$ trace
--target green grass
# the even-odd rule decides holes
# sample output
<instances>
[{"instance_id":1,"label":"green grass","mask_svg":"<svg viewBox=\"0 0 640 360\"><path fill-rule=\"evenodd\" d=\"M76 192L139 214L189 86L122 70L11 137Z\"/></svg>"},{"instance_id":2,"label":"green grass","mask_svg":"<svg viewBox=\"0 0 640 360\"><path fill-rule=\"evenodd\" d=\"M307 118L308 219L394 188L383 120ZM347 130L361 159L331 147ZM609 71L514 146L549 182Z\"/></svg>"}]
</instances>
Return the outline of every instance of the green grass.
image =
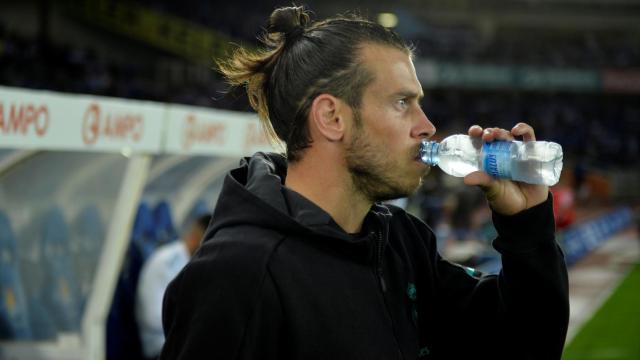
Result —
<instances>
[{"instance_id":1,"label":"green grass","mask_svg":"<svg viewBox=\"0 0 640 360\"><path fill-rule=\"evenodd\" d=\"M575 337L565 350L563 360L640 360L640 264L637 264L611 296Z\"/></svg>"}]
</instances>

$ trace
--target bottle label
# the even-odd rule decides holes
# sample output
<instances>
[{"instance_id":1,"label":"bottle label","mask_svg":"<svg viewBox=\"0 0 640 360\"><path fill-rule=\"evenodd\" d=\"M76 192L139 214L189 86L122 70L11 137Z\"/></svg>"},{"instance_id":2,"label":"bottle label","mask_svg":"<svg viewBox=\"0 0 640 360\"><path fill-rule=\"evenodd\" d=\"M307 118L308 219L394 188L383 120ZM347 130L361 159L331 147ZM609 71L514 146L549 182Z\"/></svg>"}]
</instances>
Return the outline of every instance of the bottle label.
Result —
<instances>
[{"instance_id":1,"label":"bottle label","mask_svg":"<svg viewBox=\"0 0 640 360\"><path fill-rule=\"evenodd\" d=\"M501 178L511 178L510 159L512 142L508 141L494 141L483 144L482 157L483 170L491 176Z\"/></svg>"}]
</instances>

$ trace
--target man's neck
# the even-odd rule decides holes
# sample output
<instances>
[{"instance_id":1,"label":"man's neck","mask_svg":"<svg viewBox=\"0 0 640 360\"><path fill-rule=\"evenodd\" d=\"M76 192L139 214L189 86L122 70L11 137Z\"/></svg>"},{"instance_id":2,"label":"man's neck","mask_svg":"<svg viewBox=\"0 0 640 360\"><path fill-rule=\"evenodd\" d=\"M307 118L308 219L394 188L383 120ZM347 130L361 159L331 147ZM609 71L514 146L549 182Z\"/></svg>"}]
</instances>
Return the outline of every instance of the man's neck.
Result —
<instances>
[{"instance_id":1,"label":"man's neck","mask_svg":"<svg viewBox=\"0 0 640 360\"><path fill-rule=\"evenodd\" d=\"M299 193L317 205L329 214L338 225L347 233L356 233L360 231L365 216L373 204L354 189L351 178L344 166L333 166L324 159L305 157L305 159L289 164L286 179L285 186Z\"/></svg>"}]
</instances>

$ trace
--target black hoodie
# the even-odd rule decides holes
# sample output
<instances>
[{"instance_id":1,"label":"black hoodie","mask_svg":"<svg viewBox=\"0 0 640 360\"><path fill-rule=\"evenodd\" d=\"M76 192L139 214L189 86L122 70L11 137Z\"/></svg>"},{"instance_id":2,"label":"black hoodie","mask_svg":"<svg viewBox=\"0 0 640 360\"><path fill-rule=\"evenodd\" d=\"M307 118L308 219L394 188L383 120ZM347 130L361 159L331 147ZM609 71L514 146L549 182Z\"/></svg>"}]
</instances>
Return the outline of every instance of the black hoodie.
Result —
<instances>
[{"instance_id":1,"label":"black hoodie","mask_svg":"<svg viewBox=\"0 0 640 360\"><path fill-rule=\"evenodd\" d=\"M397 207L375 204L366 216L361 234L347 234L318 206L283 185L286 174L286 161L281 155L258 153L227 174L213 217L201 247L189 263L169 286L164 298L163 321L166 339L161 359L532 359L551 360L560 358L567 328L569 311L566 268L561 251L555 241L551 197L544 203L513 216L492 215L499 236L492 244L502 255L503 269L499 275L483 276L476 271L443 260L438 253L434 234L424 223Z\"/></svg>"}]
</instances>

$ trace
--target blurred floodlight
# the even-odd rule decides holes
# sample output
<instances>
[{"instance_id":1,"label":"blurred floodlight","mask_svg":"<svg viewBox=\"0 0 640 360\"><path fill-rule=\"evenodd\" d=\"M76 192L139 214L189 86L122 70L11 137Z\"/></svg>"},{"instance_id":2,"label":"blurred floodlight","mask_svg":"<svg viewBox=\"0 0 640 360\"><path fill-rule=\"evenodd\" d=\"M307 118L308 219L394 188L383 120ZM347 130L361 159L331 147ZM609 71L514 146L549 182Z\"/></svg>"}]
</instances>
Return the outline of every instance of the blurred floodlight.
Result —
<instances>
[{"instance_id":1,"label":"blurred floodlight","mask_svg":"<svg viewBox=\"0 0 640 360\"><path fill-rule=\"evenodd\" d=\"M397 16L393 13L379 13L378 16L378 23L383 26L387 28L392 28L396 26L398 22L398 20Z\"/></svg>"}]
</instances>

